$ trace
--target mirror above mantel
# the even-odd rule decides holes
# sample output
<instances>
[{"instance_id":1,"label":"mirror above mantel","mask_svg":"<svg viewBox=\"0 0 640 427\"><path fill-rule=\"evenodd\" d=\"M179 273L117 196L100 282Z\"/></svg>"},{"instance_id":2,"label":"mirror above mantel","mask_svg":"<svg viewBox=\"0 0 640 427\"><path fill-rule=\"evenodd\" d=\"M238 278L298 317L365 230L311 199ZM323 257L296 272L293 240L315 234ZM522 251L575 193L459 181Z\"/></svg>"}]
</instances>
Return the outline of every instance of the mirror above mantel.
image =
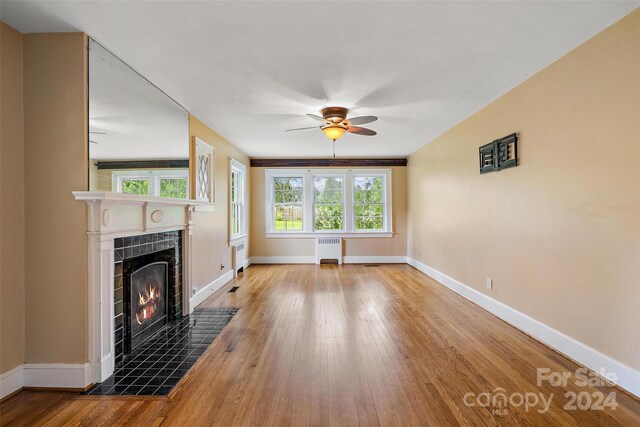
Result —
<instances>
[{"instance_id":1,"label":"mirror above mantel","mask_svg":"<svg viewBox=\"0 0 640 427\"><path fill-rule=\"evenodd\" d=\"M184 199L194 198L191 194L190 169L189 112L125 63L92 39L89 40L89 190L125 193L138 195Z\"/></svg>"}]
</instances>

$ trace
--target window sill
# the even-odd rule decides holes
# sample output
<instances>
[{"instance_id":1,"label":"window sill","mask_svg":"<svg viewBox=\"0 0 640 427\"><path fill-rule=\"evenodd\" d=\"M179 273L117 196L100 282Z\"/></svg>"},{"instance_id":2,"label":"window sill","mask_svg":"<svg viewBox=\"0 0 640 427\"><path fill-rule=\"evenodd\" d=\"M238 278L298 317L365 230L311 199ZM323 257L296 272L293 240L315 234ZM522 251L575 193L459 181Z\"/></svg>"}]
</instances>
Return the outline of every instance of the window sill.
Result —
<instances>
[{"instance_id":1,"label":"window sill","mask_svg":"<svg viewBox=\"0 0 640 427\"><path fill-rule=\"evenodd\" d=\"M229 240L229 245L231 246L239 243L246 242L247 238L247 235L245 234L241 235L239 235L234 237Z\"/></svg>"},{"instance_id":2,"label":"window sill","mask_svg":"<svg viewBox=\"0 0 640 427\"><path fill-rule=\"evenodd\" d=\"M382 231L378 232L266 232L266 238L315 238L330 237L353 238L389 238L393 237L394 232L387 232Z\"/></svg>"}]
</instances>

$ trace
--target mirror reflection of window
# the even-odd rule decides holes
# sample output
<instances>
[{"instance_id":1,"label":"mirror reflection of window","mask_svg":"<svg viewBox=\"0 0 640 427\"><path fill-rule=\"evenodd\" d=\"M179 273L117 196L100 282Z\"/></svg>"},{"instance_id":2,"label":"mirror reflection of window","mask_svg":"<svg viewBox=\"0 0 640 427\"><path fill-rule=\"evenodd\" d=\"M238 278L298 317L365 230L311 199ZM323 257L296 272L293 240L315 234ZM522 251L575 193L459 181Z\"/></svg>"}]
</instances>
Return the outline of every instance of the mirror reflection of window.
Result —
<instances>
[{"instance_id":1,"label":"mirror reflection of window","mask_svg":"<svg viewBox=\"0 0 640 427\"><path fill-rule=\"evenodd\" d=\"M187 197L187 178L160 178L160 197L183 198Z\"/></svg>"},{"instance_id":2,"label":"mirror reflection of window","mask_svg":"<svg viewBox=\"0 0 640 427\"><path fill-rule=\"evenodd\" d=\"M132 194L177 198L189 198L189 135L188 112L171 98L95 41L89 38L89 171L90 191L114 191Z\"/></svg>"},{"instance_id":3,"label":"mirror reflection of window","mask_svg":"<svg viewBox=\"0 0 640 427\"><path fill-rule=\"evenodd\" d=\"M147 195L149 194L149 183L147 179L123 179L121 185L121 192L128 194L132 194Z\"/></svg>"},{"instance_id":4,"label":"mirror reflection of window","mask_svg":"<svg viewBox=\"0 0 640 427\"><path fill-rule=\"evenodd\" d=\"M129 194L147 195L159 197L178 198L189 198L188 184L189 180L189 171L186 169L181 169L168 170L158 169L156 170L135 170L113 171L111 180L112 184L111 191Z\"/></svg>"}]
</instances>

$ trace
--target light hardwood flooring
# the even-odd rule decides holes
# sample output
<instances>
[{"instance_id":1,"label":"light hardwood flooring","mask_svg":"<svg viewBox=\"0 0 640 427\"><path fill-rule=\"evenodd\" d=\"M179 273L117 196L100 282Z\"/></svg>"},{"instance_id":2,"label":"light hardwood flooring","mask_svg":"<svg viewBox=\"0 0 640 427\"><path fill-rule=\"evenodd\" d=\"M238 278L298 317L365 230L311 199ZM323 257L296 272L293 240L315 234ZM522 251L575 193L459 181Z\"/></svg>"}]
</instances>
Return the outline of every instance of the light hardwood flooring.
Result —
<instances>
[{"instance_id":1,"label":"light hardwood flooring","mask_svg":"<svg viewBox=\"0 0 640 427\"><path fill-rule=\"evenodd\" d=\"M547 383L536 386L536 368L548 368L556 372L575 371L579 366L406 265L348 266L282 265L250 267L242 278L232 282L204 302L204 306L234 306L242 309L169 397L94 397L58 392L22 392L0 404L0 425L80 425L207 426L263 425L267 426L428 425L442 426L453 425L640 425L640 401L620 389L608 387L554 387ZM517 393L553 396L548 412L540 413L542 403L526 411L524 406L493 407L467 406L479 393L491 393L502 387L508 396ZM564 411L567 392L616 393L617 409ZM226 293L230 286L241 286L237 293Z\"/></svg>"}]
</instances>

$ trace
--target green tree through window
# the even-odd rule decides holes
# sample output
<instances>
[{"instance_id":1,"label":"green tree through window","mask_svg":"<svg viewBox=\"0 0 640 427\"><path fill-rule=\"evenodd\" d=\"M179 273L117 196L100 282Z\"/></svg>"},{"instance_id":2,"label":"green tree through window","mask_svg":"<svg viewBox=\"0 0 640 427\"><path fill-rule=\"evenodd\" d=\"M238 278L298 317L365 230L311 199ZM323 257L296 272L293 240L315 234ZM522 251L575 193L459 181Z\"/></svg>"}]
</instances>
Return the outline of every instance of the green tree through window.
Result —
<instances>
[{"instance_id":1,"label":"green tree through window","mask_svg":"<svg viewBox=\"0 0 640 427\"><path fill-rule=\"evenodd\" d=\"M303 229L303 179L300 177L274 177L274 222L274 229L277 231L299 231Z\"/></svg>"},{"instance_id":2,"label":"green tree through window","mask_svg":"<svg viewBox=\"0 0 640 427\"><path fill-rule=\"evenodd\" d=\"M314 206L315 230L343 230L343 177L314 177Z\"/></svg>"},{"instance_id":3,"label":"green tree through window","mask_svg":"<svg viewBox=\"0 0 640 427\"><path fill-rule=\"evenodd\" d=\"M146 179L123 179L122 182L122 192L128 194L147 195L149 190L149 181Z\"/></svg>"},{"instance_id":4,"label":"green tree through window","mask_svg":"<svg viewBox=\"0 0 640 427\"><path fill-rule=\"evenodd\" d=\"M160 181L160 197L187 198L187 179L183 178L162 178Z\"/></svg>"}]
</instances>

